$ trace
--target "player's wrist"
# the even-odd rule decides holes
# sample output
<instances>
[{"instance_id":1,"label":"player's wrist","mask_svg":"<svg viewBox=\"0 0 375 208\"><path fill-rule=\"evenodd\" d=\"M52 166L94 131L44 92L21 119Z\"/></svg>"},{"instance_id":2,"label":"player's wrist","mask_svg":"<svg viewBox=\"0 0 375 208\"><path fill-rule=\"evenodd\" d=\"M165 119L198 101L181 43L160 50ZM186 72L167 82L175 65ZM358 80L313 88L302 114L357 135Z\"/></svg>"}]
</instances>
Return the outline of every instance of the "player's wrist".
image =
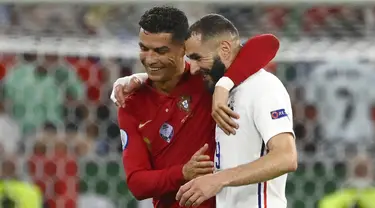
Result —
<instances>
[{"instance_id":1,"label":"player's wrist","mask_svg":"<svg viewBox=\"0 0 375 208\"><path fill-rule=\"evenodd\" d=\"M187 164L183 165L181 171L183 178L185 181L189 181L189 179L188 174L186 169L187 169L186 165Z\"/></svg>"},{"instance_id":2,"label":"player's wrist","mask_svg":"<svg viewBox=\"0 0 375 208\"><path fill-rule=\"evenodd\" d=\"M224 76L223 78L222 76L216 84L215 87L222 87L228 90L229 91L233 88L235 84L234 83L229 77Z\"/></svg>"},{"instance_id":3,"label":"player's wrist","mask_svg":"<svg viewBox=\"0 0 375 208\"><path fill-rule=\"evenodd\" d=\"M222 188L230 186L231 181L230 180L230 176L227 171L221 171L216 173L215 174L217 178L218 176L218 182Z\"/></svg>"}]
</instances>

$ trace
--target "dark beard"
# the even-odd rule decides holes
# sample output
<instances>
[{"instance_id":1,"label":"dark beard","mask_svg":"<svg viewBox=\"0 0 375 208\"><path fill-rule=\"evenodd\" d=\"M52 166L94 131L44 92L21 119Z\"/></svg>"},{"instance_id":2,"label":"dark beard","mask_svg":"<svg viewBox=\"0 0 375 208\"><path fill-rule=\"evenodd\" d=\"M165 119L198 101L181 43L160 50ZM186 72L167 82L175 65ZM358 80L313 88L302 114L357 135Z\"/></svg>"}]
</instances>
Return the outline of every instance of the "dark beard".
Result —
<instances>
[{"instance_id":1,"label":"dark beard","mask_svg":"<svg viewBox=\"0 0 375 208\"><path fill-rule=\"evenodd\" d=\"M206 86L208 90L212 95L214 92L216 83L218 82L221 77L223 77L226 71L226 68L222 61L220 60L219 56L216 56L214 59L213 65L211 69L202 69L203 72L210 77L210 79L209 81L205 80L205 81Z\"/></svg>"}]
</instances>

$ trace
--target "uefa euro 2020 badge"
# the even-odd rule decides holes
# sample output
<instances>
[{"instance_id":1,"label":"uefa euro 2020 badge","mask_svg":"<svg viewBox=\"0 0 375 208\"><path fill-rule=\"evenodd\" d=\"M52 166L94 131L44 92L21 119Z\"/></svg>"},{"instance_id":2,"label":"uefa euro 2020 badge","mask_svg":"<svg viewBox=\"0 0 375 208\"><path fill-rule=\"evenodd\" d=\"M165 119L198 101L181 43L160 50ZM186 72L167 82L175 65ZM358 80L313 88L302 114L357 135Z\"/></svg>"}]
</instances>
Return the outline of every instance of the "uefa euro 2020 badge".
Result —
<instances>
[{"instance_id":1,"label":"uefa euro 2020 badge","mask_svg":"<svg viewBox=\"0 0 375 208\"><path fill-rule=\"evenodd\" d=\"M160 128L159 133L162 138L167 142L170 143L172 139L174 133L174 129L173 128L170 124L166 123L164 123Z\"/></svg>"},{"instance_id":2,"label":"uefa euro 2020 badge","mask_svg":"<svg viewBox=\"0 0 375 208\"><path fill-rule=\"evenodd\" d=\"M190 112L190 106L191 100L191 96L189 96L183 95L185 96L181 96L180 99L180 100L177 105L178 105L178 107L182 110L186 112Z\"/></svg>"},{"instance_id":3,"label":"uefa euro 2020 badge","mask_svg":"<svg viewBox=\"0 0 375 208\"><path fill-rule=\"evenodd\" d=\"M128 135L125 130L121 129L120 128L120 133L122 145L123 150L127 147L128 143Z\"/></svg>"}]
</instances>

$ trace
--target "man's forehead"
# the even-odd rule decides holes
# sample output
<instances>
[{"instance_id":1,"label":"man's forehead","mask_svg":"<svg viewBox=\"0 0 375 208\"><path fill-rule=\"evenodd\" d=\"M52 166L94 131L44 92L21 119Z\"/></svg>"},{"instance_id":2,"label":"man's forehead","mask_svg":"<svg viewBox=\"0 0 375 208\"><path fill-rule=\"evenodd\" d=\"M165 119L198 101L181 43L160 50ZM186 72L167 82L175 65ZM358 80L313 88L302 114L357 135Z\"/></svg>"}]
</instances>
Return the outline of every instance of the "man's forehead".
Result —
<instances>
[{"instance_id":1,"label":"man's forehead","mask_svg":"<svg viewBox=\"0 0 375 208\"><path fill-rule=\"evenodd\" d=\"M201 40L201 39L200 35L192 35L185 43L186 50L188 51L195 52L202 51L203 47Z\"/></svg>"},{"instance_id":2,"label":"man's forehead","mask_svg":"<svg viewBox=\"0 0 375 208\"><path fill-rule=\"evenodd\" d=\"M139 38L141 43L149 45L150 44L154 46L154 47L158 47L172 44L172 34L170 33L152 33L147 31L142 28L141 27L139 34Z\"/></svg>"}]
</instances>

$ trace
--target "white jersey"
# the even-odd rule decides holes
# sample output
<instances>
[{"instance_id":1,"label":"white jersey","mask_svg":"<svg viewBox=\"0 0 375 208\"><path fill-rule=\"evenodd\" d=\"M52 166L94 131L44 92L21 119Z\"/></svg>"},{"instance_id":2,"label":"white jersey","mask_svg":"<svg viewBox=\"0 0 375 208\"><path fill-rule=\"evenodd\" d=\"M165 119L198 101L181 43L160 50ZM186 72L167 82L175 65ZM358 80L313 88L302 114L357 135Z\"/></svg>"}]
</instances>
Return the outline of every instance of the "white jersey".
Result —
<instances>
[{"instance_id":1,"label":"white jersey","mask_svg":"<svg viewBox=\"0 0 375 208\"><path fill-rule=\"evenodd\" d=\"M240 119L237 121L240 127L237 131L235 135L227 136L220 128L216 127L216 148L215 163L216 171L223 170L252 162L267 154L267 142L273 137L280 133L289 132L294 135L293 128L293 117L289 95L280 80L272 74L262 69L250 77L242 83L230 93L229 106L240 115ZM216 197L216 207L219 208L287 208L287 203L285 193L287 174L285 174L272 180L262 183L236 187L225 187Z\"/></svg>"},{"instance_id":2,"label":"white jersey","mask_svg":"<svg viewBox=\"0 0 375 208\"><path fill-rule=\"evenodd\" d=\"M318 121L321 127L324 139L344 139L350 142L355 142L361 139L372 140L374 133L373 131L370 111L372 106L375 102L375 71L372 66L353 62L347 63L331 63L322 65L316 68L310 75L305 85L306 97L307 102L316 106L318 113Z\"/></svg>"}]
</instances>

